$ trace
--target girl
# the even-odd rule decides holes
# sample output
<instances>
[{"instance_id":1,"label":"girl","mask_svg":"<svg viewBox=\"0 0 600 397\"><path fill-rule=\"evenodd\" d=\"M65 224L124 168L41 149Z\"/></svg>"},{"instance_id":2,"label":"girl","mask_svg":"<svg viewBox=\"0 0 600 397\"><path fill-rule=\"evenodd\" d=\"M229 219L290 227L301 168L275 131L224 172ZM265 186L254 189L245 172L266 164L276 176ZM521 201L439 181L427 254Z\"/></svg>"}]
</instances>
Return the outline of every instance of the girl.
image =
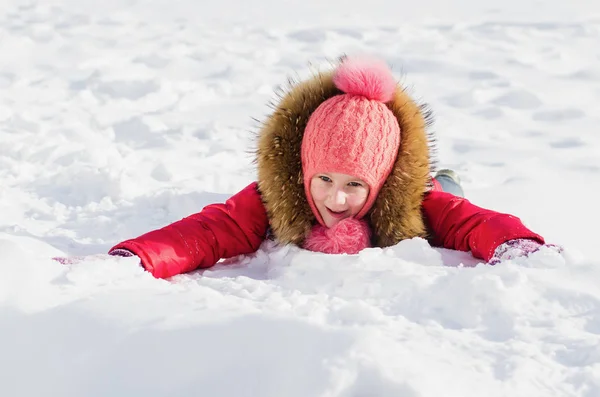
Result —
<instances>
[{"instance_id":1,"label":"girl","mask_svg":"<svg viewBox=\"0 0 600 397\"><path fill-rule=\"evenodd\" d=\"M414 237L426 237L433 246L471 252L473 256L493 264L502 260L531 253L544 244L544 239L524 226L518 218L477 207L461 196L461 190L452 172L441 172L432 180L431 138L425 131L428 115L398 85L386 64L378 59L342 58L335 69L293 86L266 121L259 133L257 151L258 181L251 184L222 204L209 205L200 212L165 227L115 245L110 251L111 255L138 256L143 266L156 277L161 278L212 266L221 259L255 252L266 238L272 238L282 244L295 244L306 249L320 252L354 254L367 247L386 247ZM447 193L452 188L457 195Z\"/></svg>"}]
</instances>

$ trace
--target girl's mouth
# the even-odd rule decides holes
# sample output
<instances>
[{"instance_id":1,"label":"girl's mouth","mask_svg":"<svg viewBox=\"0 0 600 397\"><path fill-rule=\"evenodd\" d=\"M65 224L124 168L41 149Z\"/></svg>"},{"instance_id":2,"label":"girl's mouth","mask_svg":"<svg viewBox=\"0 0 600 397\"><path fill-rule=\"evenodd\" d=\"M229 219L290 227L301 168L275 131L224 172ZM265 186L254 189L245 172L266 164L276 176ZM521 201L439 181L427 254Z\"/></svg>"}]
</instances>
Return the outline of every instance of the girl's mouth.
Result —
<instances>
[{"instance_id":1,"label":"girl's mouth","mask_svg":"<svg viewBox=\"0 0 600 397\"><path fill-rule=\"evenodd\" d=\"M341 211L339 212L333 211L330 209L326 207L329 214L334 218L339 219L344 218L347 212L348 211Z\"/></svg>"}]
</instances>

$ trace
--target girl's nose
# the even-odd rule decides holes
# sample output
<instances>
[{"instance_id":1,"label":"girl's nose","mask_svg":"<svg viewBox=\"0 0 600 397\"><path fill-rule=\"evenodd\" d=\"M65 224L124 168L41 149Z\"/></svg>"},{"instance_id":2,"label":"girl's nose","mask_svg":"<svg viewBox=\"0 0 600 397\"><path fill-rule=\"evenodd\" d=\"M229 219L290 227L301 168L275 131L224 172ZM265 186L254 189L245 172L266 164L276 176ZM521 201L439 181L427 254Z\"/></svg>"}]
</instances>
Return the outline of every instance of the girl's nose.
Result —
<instances>
[{"instance_id":1,"label":"girl's nose","mask_svg":"<svg viewBox=\"0 0 600 397\"><path fill-rule=\"evenodd\" d=\"M341 206L346 204L346 193L342 190L335 190L333 196L333 200L334 204L339 205Z\"/></svg>"}]
</instances>

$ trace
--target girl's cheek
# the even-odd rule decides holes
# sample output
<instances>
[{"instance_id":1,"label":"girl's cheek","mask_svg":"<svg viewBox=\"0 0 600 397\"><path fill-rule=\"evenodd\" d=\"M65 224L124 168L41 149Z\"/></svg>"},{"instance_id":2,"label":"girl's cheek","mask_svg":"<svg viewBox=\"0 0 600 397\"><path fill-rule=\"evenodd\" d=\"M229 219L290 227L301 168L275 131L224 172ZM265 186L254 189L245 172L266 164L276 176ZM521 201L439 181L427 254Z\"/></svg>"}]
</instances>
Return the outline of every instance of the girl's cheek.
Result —
<instances>
[{"instance_id":1,"label":"girl's cheek","mask_svg":"<svg viewBox=\"0 0 600 397\"><path fill-rule=\"evenodd\" d=\"M311 192L313 197L312 197L314 201L320 201L324 200L325 197L327 197L327 189L323 186L322 185L317 183L313 183L311 186Z\"/></svg>"},{"instance_id":2,"label":"girl's cheek","mask_svg":"<svg viewBox=\"0 0 600 397\"><path fill-rule=\"evenodd\" d=\"M362 207L366 201L367 197L368 197L368 193L364 192L358 192L355 194L353 194L349 196L348 200L351 206L354 207Z\"/></svg>"}]
</instances>

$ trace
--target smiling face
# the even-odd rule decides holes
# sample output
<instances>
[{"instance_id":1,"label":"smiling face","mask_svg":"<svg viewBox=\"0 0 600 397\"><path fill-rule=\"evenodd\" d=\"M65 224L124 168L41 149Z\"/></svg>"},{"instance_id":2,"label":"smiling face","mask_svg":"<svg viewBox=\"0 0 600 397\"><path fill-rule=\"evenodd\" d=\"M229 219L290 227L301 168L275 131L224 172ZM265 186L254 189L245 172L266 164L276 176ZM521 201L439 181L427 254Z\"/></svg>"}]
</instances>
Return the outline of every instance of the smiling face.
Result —
<instances>
[{"instance_id":1,"label":"smiling face","mask_svg":"<svg viewBox=\"0 0 600 397\"><path fill-rule=\"evenodd\" d=\"M311 196L318 211L321 216L326 227L330 228L342 220L357 215L363 207L369 195L369 186L364 181L353 176L337 173L318 173L311 179L310 188Z\"/></svg>"}]
</instances>

